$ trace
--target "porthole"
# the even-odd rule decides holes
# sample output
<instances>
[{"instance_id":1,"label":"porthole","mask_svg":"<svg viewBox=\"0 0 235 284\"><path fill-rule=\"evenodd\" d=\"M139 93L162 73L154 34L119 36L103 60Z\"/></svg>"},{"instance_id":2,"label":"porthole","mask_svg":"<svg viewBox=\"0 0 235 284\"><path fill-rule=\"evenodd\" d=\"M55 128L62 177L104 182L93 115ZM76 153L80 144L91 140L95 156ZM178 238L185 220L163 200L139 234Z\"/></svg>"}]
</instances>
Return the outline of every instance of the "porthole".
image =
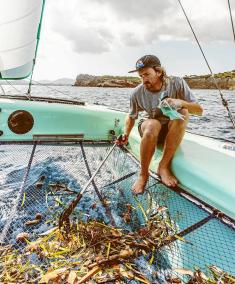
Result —
<instances>
[{"instance_id":1,"label":"porthole","mask_svg":"<svg viewBox=\"0 0 235 284\"><path fill-rule=\"evenodd\" d=\"M12 132L16 133L17 134L25 134L31 130L34 124L34 120L32 115L27 111L23 110L17 110L10 115L8 119L8 126Z\"/></svg>"}]
</instances>

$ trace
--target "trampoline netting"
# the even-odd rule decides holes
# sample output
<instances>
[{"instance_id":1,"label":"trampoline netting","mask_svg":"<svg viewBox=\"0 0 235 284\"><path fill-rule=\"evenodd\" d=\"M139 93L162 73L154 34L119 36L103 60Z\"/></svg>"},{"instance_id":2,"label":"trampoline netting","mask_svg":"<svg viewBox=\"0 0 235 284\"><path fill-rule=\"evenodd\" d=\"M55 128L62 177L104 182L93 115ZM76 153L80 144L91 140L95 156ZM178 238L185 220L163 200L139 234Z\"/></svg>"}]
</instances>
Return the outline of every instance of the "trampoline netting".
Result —
<instances>
[{"instance_id":1,"label":"trampoline netting","mask_svg":"<svg viewBox=\"0 0 235 284\"><path fill-rule=\"evenodd\" d=\"M136 197L131 193L131 187L138 174L139 166L125 149L116 147L84 194L71 216L71 235L69 240L64 240L58 229L58 219L63 210L77 194L95 171L112 146L109 142L62 142L3 143L0 148L0 283L235 283L235 237L233 220L221 219L213 209L205 210L205 206L186 197L184 193L167 188L151 175L144 194Z\"/></svg>"}]
</instances>

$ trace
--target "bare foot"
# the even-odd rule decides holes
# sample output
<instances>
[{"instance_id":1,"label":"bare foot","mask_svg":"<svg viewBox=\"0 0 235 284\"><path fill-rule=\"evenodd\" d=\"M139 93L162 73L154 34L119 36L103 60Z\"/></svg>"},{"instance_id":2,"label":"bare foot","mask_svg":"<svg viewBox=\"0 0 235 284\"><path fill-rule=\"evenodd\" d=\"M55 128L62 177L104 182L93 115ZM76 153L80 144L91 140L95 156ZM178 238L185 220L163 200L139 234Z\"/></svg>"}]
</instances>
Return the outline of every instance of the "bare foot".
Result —
<instances>
[{"instance_id":1,"label":"bare foot","mask_svg":"<svg viewBox=\"0 0 235 284\"><path fill-rule=\"evenodd\" d=\"M140 174L137 180L134 184L132 188L132 193L137 195L138 194L142 194L144 192L146 183L147 183L148 178L148 174L147 176L141 175Z\"/></svg>"},{"instance_id":2,"label":"bare foot","mask_svg":"<svg viewBox=\"0 0 235 284\"><path fill-rule=\"evenodd\" d=\"M178 183L178 180L176 178L171 172L168 168L163 167L159 167L157 172L160 177L161 177L162 183L166 185L167 186L175 187Z\"/></svg>"}]
</instances>

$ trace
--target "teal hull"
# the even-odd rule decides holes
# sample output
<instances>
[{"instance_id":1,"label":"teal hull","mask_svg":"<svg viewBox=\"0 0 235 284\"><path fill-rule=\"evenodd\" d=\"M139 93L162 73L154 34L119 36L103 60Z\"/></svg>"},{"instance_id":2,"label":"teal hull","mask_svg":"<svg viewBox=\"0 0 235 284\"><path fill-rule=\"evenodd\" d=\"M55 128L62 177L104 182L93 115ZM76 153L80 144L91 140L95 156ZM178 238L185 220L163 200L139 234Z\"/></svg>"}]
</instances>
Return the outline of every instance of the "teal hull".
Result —
<instances>
[{"instance_id":1,"label":"teal hull","mask_svg":"<svg viewBox=\"0 0 235 284\"><path fill-rule=\"evenodd\" d=\"M71 105L55 103L51 103L28 101L19 101L15 100L1 99L0 123L3 134L0 138L3 141L28 141L33 140L34 135L48 135L83 134L85 140L106 140L111 139L110 135L110 131L114 131L117 135L121 130L125 116L124 113L115 112L104 107ZM8 126L8 119L10 114L17 110L24 110L31 113L34 119L34 124L32 129L26 134L16 134L11 131Z\"/></svg>"},{"instance_id":2,"label":"teal hull","mask_svg":"<svg viewBox=\"0 0 235 284\"><path fill-rule=\"evenodd\" d=\"M126 114L122 112L114 111L102 106L96 106L84 105L84 106L42 102L1 99L1 103L0 122L2 134L0 141L32 141L36 136L49 135L57 135L57 140L59 135L82 135L84 140L112 140L114 136L122 133ZM231 217L235 219L235 193L234 189L235 179L234 175L235 157L235 151L228 150L223 148L224 143L222 142L192 134L187 133L172 162L172 170L179 180L182 187L197 197ZM32 128L27 134L16 134L11 131L8 126L8 118L15 110L25 110L31 113L34 119L34 123ZM138 133L137 126L132 131L129 141L129 150L139 161L139 153L140 137ZM151 164L151 170L155 172L162 155L162 149L157 149Z\"/></svg>"},{"instance_id":3,"label":"teal hull","mask_svg":"<svg viewBox=\"0 0 235 284\"><path fill-rule=\"evenodd\" d=\"M235 151L224 149L225 143L223 142L193 134L186 133L182 143L175 155L172 162L172 170L173 172L179 180L182 187L195 196L203 200L214 207L220 210L229 216L235 219L235 193L234 189L235 181L234 171L235 167ZM135 128L130 138L130 150L139 161L139 150L140 138L137 128ZM156 172L157 167L162 157L162 149L157 149L150 166L152 171Z\"/></svg>"}]
</instances>

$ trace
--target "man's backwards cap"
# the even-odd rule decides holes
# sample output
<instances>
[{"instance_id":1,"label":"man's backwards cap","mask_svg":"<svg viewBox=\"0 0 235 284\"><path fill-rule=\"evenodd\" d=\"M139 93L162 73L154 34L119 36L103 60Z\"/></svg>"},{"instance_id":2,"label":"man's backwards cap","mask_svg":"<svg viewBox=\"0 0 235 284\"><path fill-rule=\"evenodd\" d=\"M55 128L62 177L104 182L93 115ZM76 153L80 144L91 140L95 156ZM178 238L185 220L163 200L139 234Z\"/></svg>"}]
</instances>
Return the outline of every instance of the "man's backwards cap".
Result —
<instances>
[{"instance_id":1,"label":"man's backwards cap","mask_svg":"<svg viewBox=\"0 0 235 284\"><path fill-rule=\"evenodd\" d=\"M153 55L146 55L137 60L136 65L136 69L128 72L129 73L137 72L142 69L146 67L159 67L161 66L161 62L160 62L159 58Z\"/></svg>"}]
</instances>

